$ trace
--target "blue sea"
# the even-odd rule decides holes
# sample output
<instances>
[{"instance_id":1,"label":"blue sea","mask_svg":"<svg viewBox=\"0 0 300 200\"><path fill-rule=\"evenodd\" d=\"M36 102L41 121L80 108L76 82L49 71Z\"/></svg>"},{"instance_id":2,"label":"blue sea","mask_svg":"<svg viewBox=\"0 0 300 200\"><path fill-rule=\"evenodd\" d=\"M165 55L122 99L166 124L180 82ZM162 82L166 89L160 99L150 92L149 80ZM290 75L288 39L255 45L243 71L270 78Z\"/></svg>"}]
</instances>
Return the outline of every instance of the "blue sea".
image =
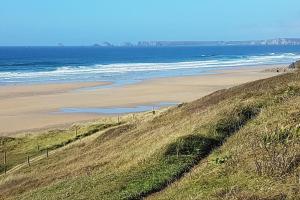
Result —
<instances>
[{"instance_id":1,"label":"blue sea","mask_svg":"<svg viewBox=\"0 0 300 200\"><path fill-rule=\"evenodd\" d=\"M234 68L244 66L249 66L281 64L287 64L300 59L300 46L212 46L208 47L107 47L0 47L0 85L18 84L69 82L104 81L110 81L116 84L126 84L154 78L180 76L195 75L207 73L214 73L215 69Z\"/></svg>"}]
</instances>

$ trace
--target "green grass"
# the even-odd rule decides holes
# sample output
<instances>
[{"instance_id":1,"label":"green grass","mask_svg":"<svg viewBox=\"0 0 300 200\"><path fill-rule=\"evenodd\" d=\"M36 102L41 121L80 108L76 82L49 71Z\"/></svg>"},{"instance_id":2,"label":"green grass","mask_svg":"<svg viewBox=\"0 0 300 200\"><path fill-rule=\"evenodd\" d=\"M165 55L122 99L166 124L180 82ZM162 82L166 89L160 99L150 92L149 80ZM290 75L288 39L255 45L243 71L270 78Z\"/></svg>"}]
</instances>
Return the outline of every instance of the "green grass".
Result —
<instances>
[{"instance_id":1,"label":"green grass","mask_svg":"<svg viewBox=\"0 0 300 200\"><path fill-rule=\"evenodd\" d=\"M94 124L82 126L77 126L77 133L75 126L68 129L60 130L51 130L47 132L36 135L32 135L28 134L22 137L13 138L11 137L0 137L0 154L4 156L4 152L6 152L6 171L17 165L27 161L27 156L33 158L39 155L46 154L47 149L49 151L57 149L73 142L80 139L91 135L97 132L108 128L114 126L119 125L119 123L109 123L105 124L99 123ZM4 173L5 167L4 163L0 163L0 173Z\"/></svg>"},{"instance_id":2,"label":"green grass","mask_svg":"<svg viewBox=\"0 0 300 200\"><path fill-rule=\"evenodd\" d=\"M40 160L16 171L9 175L0 178L0 199L69 199L233 199L299 199L300 154L300 73L296 72L246 84L225 90L219 91L193 102L183 104L155 114L149 113L144 113L137 115L135 120L127 120L127 123L106 130L107 124L101 123L95 126L87 125L77 138L86 136L86 140L82 140L68 146L45 159ZM8 147L15 151L21 151L23 157L29 151L34 151L38 140L42 147L47 145L57 148L69 141L74 141L74 131L49 134L16 138L6 138ZM50 139L34 139L37 137L45 137ZM87 136L99 132L92 137ZM130 115L125 119L131 119Z\"/></svg>"}]
</instances>

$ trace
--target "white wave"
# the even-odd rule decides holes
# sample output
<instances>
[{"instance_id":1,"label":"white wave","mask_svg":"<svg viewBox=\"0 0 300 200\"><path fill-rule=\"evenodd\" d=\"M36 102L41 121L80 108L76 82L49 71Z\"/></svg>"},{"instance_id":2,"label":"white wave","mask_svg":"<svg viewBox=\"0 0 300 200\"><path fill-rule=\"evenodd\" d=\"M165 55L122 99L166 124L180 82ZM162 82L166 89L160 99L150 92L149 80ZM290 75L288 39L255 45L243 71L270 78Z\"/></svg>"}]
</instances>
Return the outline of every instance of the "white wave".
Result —
<instances>
[{"instance_id":1,"label":"white wave","mask_svg":"<svg viewBox=\"0 0 300 200\"><path fill-rule=\"evenodd\" d=\"M60 67L53 71L27 72L0 72L0 82L2 81L7 82L12 79L46 78L49 79L65 79L71 76L77 76L79 77L83 75L88 76L112 76L116 74L120 74L136 72L166 71L175 70L199 69L202 68L214 68L246 66L255 65L274 64L278 64L289 63L294 61L300 59L300 54L287 53L281 54L277 54L273 53L265 56L250 56L242 58L230 59L217 59L202 61L179 62L175 63L126 63L104 65L78 66L64 66Z\"/></svg>"}]
</instances>

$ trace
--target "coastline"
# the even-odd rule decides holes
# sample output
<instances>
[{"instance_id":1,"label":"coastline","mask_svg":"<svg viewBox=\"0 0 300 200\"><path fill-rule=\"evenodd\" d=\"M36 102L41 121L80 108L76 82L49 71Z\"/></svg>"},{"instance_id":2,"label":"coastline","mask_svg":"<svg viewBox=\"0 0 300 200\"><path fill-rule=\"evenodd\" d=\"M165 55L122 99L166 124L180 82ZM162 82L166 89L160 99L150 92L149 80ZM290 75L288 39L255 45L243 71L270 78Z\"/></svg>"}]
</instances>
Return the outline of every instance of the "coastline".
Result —
<instances>
[{"instance_id":1,"label":"coastline","mask_svg":"<svg viewBox=\"0 0 300 200\"><path fill-rule=\"evenodd\" d=\"M55 114L59 109L68 107L81 108L86 108L129 107L154 104L162 102L185 102L195 100L218 90L227 88L244 83L281 74L273 71L266 71L266 69L277 67L280 65L264 66L249 67L245 66L213 71L215 73L189 76L183 76L167 78L158 78L144 81L134 84L112 87L98 87L94 90L79 90L77 89L99 86L103 86L111 84L107 82L74 83L58 84L48 84L5 86L0 86L0 108L1 112L0 117L0 135L13 135L18 132L25 131L42 129L48 127L56 127L81 121L94 120L103 116L102 114L84 113L77 113L67 114L65 113Z\"/></svg>"}]
</instances>

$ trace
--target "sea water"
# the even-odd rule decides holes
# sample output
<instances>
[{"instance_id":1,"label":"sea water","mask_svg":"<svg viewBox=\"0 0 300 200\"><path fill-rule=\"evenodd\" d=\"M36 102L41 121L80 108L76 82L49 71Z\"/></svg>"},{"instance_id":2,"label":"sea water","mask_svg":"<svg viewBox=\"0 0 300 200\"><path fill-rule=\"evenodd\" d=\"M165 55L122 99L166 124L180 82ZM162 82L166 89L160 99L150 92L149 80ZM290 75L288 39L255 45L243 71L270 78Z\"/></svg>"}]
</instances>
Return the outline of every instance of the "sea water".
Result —
<instances>
[{"instance_id":1,"label":"sea water","mask_svg":"<svg viewBox=\"0 0 300 200\"><path fill-rule=\"evenodd\" d=\"M0 85L19 84L47 83L101 81L108 81L118 85L133 83L148 79L166 77L194 75L208 73L212 73L217 69L234 68L244 66L250 67L260 65L288 64L299 59L300 59L300 46L210 46L208 47L0 47Z\"/></svg>"}]
</instances>

